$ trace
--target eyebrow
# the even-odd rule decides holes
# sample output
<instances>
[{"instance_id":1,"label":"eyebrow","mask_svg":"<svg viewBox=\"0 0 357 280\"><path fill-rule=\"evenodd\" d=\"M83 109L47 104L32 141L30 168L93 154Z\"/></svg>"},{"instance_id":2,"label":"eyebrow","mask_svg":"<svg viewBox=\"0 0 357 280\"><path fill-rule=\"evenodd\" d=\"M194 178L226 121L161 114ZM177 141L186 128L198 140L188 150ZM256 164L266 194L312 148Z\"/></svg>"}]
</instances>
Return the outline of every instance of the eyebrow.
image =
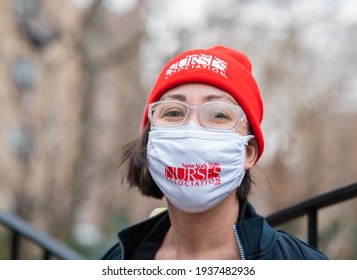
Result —
<instances>
[{"instance_id":1,"label":"eyebrow","mask_svg":"<svg viewBox=\"0 0 357 280\"><path fill-rule=\"evenodd\" d=\"M212 94L213 95L208 95L203 97L203 101L206 102L208 102L216 100L225 100L229 101L233 104L235 105L237 104L234 99L229 96L222 95L218 95ZM176 94L171 94L164 97L162 100L169 99L173 99L178 100L182 102L186 102L186 97L184 94L178 93L174 93Z\"/></svg>"},{"instance_id":2,"label":"eyebrow","mask_svg":"<svg viewBox=\"0 0 357 280\"><path fill-rule=\"evenodd\" d=\"M172 94L168 95L161 99L161 100L170 99L174 99L178 100L182 102L185 102L186 100L186 99L185 95L178 93L174 94Z\"/></svg>"},{"instance_id":3,"label":"eyebrow","mask_svg":"<svg viewBox=\"0 0 357 280\"><path fill-rule=\"evenodd\" d=\"M227 100L234 104L236 104L235 100L229 96L221 95L208 95L203 98L203 99L206 103L207 102L214 100Z\"/></svg>"}]
</instances>

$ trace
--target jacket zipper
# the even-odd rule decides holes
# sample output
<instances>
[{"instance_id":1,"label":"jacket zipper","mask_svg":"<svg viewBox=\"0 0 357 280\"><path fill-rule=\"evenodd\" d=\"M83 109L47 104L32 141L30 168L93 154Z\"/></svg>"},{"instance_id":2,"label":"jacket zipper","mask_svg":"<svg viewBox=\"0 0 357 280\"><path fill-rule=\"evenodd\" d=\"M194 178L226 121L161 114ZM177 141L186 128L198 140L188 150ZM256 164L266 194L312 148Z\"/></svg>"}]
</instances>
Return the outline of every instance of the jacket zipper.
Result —
<instances>
[{"instance_id":1,"label":"jacket zipper","mask_svg":"<svg viewBox=\"0 0 357 280\"><path fill-rule=\"evenodd\" d=\"M124 247L122 242L119 236L118 238L118 244L120 248L121 252L121 260L124 260Z\"/></svg>"},{"instance_id":2,"label":"jacket zipper","mask_svg":"<svg viewBox=\"0 0 357 280\"><path fill-rule=\"evenodd\" d=\"M236 224L233 224L233 229L236 240L237 245L239 250L239 255L240 253L241 260L245 260L245 258L242 244L240 240L236 226Z\"/></svg>"}]
</instances>

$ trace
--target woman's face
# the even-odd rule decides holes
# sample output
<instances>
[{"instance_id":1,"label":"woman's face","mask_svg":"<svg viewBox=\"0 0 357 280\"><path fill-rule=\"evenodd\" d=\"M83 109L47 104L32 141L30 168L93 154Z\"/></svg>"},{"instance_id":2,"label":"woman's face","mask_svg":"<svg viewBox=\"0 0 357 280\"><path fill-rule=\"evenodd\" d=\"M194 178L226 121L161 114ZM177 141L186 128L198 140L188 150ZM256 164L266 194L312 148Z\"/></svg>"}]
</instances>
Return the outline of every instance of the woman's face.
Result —
<instances>
[{"instance_id":1,"label":"woman's face","mask_svg":"<svg viewBox=\"0 0 357 280\"><path fill-rule=\"evenodd\" d=\"M235 105L239 105L236 101L231 95L224 91L215 87L206 84L194 83L189 84L184 84L169 90L161 97L160 101L164 100L169 101L173 100L176 101L180 101L190 105L201 105L207 102L222 102ZM248 124L245 118L235 128L236 132L242 135L248 135ZM187 121L194 121L200 125L204 126L201 122L198 116L197 110L191 110L188 116Z\"/></svg>"}]
</instances>

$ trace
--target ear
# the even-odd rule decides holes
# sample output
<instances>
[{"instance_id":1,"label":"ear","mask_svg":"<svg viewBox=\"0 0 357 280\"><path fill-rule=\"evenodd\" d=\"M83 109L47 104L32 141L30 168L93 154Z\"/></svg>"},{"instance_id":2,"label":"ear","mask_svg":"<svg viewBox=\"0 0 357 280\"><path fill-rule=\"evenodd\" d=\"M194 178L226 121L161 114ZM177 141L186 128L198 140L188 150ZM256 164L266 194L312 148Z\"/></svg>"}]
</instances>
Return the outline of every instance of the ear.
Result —
<instances>
[{"instance_id":1,"label":"ear","mask_svg":"<svg viewBox=\"0 0 357 280\"><path fill-rule=\"evenodd\" d=\"M246 147L246 151L245 166L245 170L249 170L250 169L254 166L258 156L258 145L256 139L255 140L254 138L249 141L247 146Z\"/></svg>"}]
</instances>

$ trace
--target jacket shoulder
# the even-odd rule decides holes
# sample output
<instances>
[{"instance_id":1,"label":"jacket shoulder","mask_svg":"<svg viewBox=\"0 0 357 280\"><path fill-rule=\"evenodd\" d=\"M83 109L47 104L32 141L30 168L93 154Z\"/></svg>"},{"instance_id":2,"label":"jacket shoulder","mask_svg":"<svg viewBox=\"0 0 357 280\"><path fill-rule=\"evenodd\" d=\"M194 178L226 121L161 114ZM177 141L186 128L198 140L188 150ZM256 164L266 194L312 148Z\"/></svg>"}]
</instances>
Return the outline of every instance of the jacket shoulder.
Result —
<instances>
[{"instance_id":1,"label":"jacket shoulder","mask_svg":"<svg viewBox=\"0 0 357 280\"><path fill-rule=\"evenodd\" d=\"M239 233L245 252L247 259L287 260L301 260L328 259L325 255L316 249L294 236L286 232L271 227L265 218L257 214L252 205L248 204L245 219L241 221L237 224Z\"/></svg>"},{"instance_id":2,"label":"jacket shoulder","mask_svg":"<svg viewBox=\"0 0 357 280\"><path fill-rule=\"evenodd\" d=\"M284 259L289 259L294 260L298 259L309 260L325 260L329 258L317 249L313 247L296 237L284 231L276 230L277 236L277 241L276 245L278 250L283 255Z\"/></svg>"}]
</instances>

